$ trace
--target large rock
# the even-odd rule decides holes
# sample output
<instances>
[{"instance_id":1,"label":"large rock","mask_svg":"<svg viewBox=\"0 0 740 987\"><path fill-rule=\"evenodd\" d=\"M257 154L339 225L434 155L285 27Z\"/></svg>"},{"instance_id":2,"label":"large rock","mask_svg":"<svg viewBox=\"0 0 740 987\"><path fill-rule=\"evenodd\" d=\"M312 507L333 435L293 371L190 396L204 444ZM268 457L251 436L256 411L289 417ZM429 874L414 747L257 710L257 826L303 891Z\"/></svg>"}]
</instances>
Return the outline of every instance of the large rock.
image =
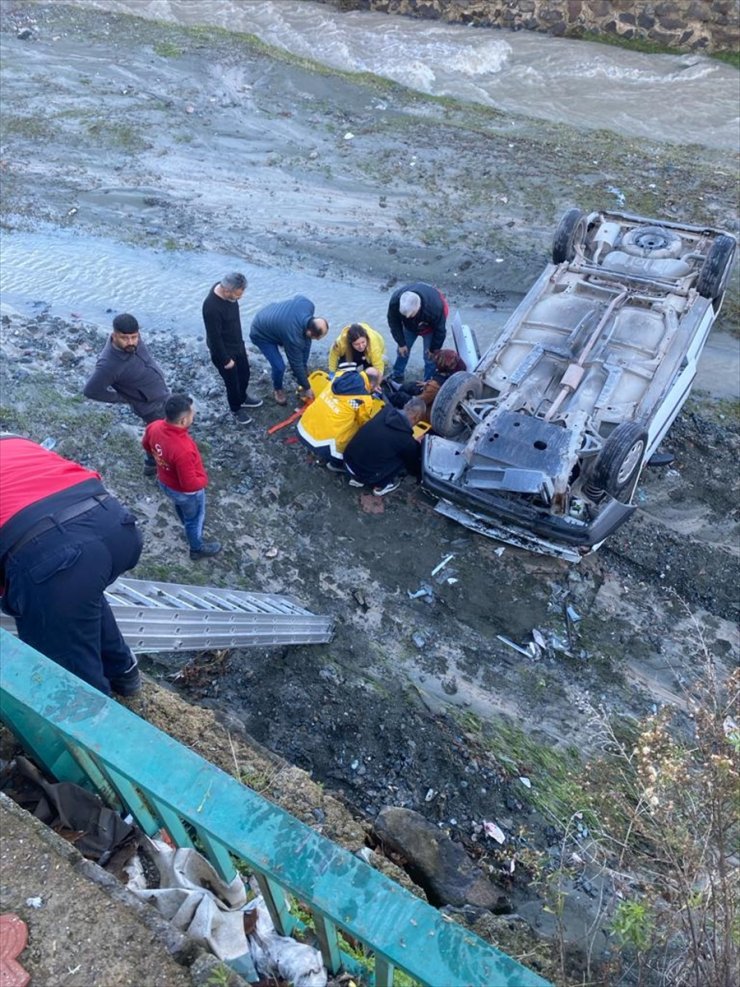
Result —
<instances>
[{"instance_id":1,"label":"large rock","mask_svg":"<svg viewBox=\"0 0 740 987\"><path fill-rule=\"evenodd\" d=\"M374 833L385 847L405 857L410 876L424 888L431 904L460 906L470 904L498 912L509 909L507 900L496 890L482 870L471 860L463 848L415 811L397 807L388 807L381 810L374 823Z\"/></svg>"}]
</instances>

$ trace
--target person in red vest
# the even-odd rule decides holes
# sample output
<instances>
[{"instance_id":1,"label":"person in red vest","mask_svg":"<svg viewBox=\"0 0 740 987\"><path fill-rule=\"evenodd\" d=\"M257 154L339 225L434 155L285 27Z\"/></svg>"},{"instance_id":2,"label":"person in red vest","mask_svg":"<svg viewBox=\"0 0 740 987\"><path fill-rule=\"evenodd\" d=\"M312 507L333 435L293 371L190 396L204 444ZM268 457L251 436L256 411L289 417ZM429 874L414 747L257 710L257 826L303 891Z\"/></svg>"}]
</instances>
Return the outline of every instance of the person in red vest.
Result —
<instances>
[{"instance_id":1,"label":"person in red vest","mask_svg":"<svg viewBox=\"0 0 740 987\"><path fill-rule=\"evenodd\" d=\"M203 530L205 518L205 489L208 483L208 477L198 447L188 431L195 417L192 397L181 393L170 395L165 404L165 418L151 423L147 426L142 441L145 451L153 456L157 467L157 478L161 488L173 502L178 516L183 524L190 548L190 558L195 561L215 555L222 549L219 541L203 541Z\"/></svg>"},{"instance_id":2,"label":"person in red vest","mask_svg":"<svg viewBox=\"0 0 740 987\"><path fill-rule=\"evenodd\" d=\"M137 563L144 543L133 514L106 490L98 473L45 449L29 439L13 435L1 435L0 440L0 561L3 611L15 618L19 639L102 692L130 696L139 691L141 684L137 661L123 639L104 593L106 587Z\"/></svg>"}]
</instances>

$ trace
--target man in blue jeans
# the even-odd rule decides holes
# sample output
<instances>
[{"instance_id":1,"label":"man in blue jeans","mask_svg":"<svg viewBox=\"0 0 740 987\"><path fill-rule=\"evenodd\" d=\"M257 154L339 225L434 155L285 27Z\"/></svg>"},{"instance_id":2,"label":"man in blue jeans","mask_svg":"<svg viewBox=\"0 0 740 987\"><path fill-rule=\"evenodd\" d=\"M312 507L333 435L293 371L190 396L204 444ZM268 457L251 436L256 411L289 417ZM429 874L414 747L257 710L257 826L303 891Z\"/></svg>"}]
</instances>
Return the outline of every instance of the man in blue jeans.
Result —
<instances>
[{"instance_id":1,"label":"man in blue jeans","mask_svg":"<svg viewBox=\"0 0 740 987\"><path fill-rule=\"evenodd\" d=\"M144 449L152 455L157 465L157 478L162 489L173 502L178 516L183 524L190 548L190 560L200 560L217 554L222 549L219 541L204 541L202 537L205 517L205 488L209 481L197 445L188 432L195 416L192 397L181 393L170 395L165 405L165 419L154 422L147 426L142 442Z\"/></svg>"},{"instance_id":2,"label":"man in blue jeans","mask_svg":"<svg viewBox=\"0 0 740 987\"><path fill-rule=\"evenodd\" d=\"M312 341L323 338L327 334L329 326L326 319L314 316L315 306L306 296L296 295L292 299L267 305L256 313L250 328L250 339L261 351L271 367L275 401L279 405L286 405L287 399L283 386L286 365L280 352L282 348L298 384L303 389L305 398L313 398L307 374L307 367Z\"/></svg>"},{"instance_id":3,"label":"man in blue jeans","mask_svg":"<svg viewBox=\"0 0 740 987\"><path fill-rule=\"evenodd\" d=\"M390 298L387 314L387 321L393 338L397 345L397 357L392 370L392 380L403 383L410 352L417 338L421 337L424 350L424 380L430 380L437 370L431 355L443 346L446 335L446 320L449 310L447 300L437 288L424 282L416 282L397 289Z\"/></svg>"}]
</instances>

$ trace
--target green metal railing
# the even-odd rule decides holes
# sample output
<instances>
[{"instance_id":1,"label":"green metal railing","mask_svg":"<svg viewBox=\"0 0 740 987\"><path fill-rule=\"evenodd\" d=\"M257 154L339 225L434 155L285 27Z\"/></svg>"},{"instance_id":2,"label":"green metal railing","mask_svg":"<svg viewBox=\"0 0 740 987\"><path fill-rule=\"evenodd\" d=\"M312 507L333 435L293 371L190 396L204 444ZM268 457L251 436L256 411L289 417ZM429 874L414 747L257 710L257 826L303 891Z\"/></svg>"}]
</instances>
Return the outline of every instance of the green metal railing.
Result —
<instances>
[{"instance_id":1,"label":"green metal railing","mask_svg":"<svg viewBox=\"0 0 740 987\"><path fill-rule=\"evenodd\" d=\"M392 987L396 968L429 987L550 987L546 981L424 903L362 861L325 838L176 741L4 631L0 630L0 716L34 759L53 777L96 790L110 806L129 811L143 830L152 837L164 828L177 846L199 846L227 882L237 875L235 861L253 871L277 929L287 935L300 924L289 908L288 894L308 904L326 966L333 972L355 965L341 952L339 934L342 930L363 944L373 957L375 987Z\"/></svg>"}]
</instances>

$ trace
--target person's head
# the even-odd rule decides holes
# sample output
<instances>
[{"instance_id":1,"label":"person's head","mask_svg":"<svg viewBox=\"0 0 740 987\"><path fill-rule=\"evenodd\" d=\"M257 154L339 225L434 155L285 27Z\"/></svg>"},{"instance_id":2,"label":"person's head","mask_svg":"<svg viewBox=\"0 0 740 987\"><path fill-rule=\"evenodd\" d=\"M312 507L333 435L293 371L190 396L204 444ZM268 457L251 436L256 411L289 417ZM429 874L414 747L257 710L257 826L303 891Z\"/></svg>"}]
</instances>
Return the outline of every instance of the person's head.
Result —
<instances>
[{"instance_id":1,"label":"person's head","mask_svg":"<svg viewBox=\"0 0 740 987\"><path fill-rule=\"evenodd\" d=\"M365 353L369 345L369 338L366 329L360 324L350 324L347 333L347 340L351 349L361 354Z\"/></svg>"},{"instance_id":2,"label":"person's head","mask_svg":"<svg viewBox=\"0 0 740 987\"><path fill-rule=\"evenodd\" d=\"M399 312L404 317L414 317L419 311L421 307L421 300L419 295L411 291L406 291L401 294L399 301Z\"/></svg>"},{"instance_id":3,"label":"person's head","mask_svg":"<svg viewBox=\"0 0 740 987\"><path fill-rule=\"evenodd\" d=\"M443 374L448 375L459 371L463 371L467 369L466 364L455 350L451 349L441 349L430 354L431 357L438 371Z\"/></svg>"},{"instance_id":4,"label":"person's head","mask_svg":"<svg viewBox=\"0 0 740 987\"><path fill-rule=\"evenodd\" d=\"M402 411L412 426L416 425L419 421L423 420L427 412L426 403L421 397L412 397L404 406Z\"/></svg>"},{"instance_id":5,"label":"person's head","mask_svg":"<svg viewBox=\"0 0 740 987\"><path fill-rule=\"evenodd\" d=\"M136 318L132 314L123 313L118 315L113 319L111 340L114 347L126 352L131 353L135 352L137 346L139 341L140 331L139 324Z\"/></svg>"},{"instance_id":6,"label":"person's head","mask_svg":"<svg viewBox=\"0 0 740 987\"><path fill-rule=\"evenodd\" d=\"M166 401L164 407L166 421L170 424L182 428L188 428L192 423L195 416L195 410L192 397L182 393L174 393Z\"/></svg>"},{"instance_id":7,"label":"person's head","mask_svg":"<svg viewBox=\"0 0 740 987\"><path fill-rule=\"evenodd\" d=\"M326 319L319 317L315 317L309 320L306 330L306 335L310 338L316 340L321 339L328 333L329 327L328 322Z\"/></svg>"},{"instance_id":8,"label":"person's head","mask_svg":"<svg viewBox=\"0 0 740 987\"><path fill-rule=\"evenodd\" d=\"M247 279L244 274L237 272L232 272L224 276L220 282L220 293L223 298L230 301L238 301L243 295L247 287Z\"/></svg>"}]
</instances>

